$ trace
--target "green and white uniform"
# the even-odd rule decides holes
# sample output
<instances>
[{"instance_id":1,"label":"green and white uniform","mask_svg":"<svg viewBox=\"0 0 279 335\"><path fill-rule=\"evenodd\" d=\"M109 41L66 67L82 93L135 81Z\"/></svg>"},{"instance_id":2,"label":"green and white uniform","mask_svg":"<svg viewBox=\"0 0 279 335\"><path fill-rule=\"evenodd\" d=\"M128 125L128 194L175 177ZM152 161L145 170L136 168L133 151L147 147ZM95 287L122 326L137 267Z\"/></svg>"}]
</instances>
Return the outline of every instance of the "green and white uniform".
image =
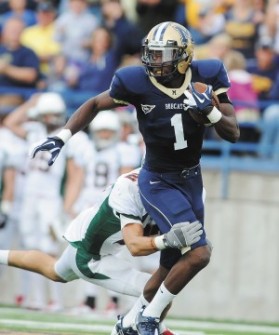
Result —
<instances>
[{"instance_id":1,"label":"green and white uniform","mask_svg":"<svg viewBox=\"0 0 279 335\"><path fill-rule=\"evenodd\" d=\"M68 281L80 278L95 284L120 293L139 297L146 282L150 278L150 274L139 271L133 263L121 257L121 250L125 247L121 233L121 229L128 223L137 223L144 226L151 223L141 202L138 187L137 178L138 170L135 170L130 173L120 176L117 180L115 184L104 191L101 197L95 206L83 211L69 226L64 235L65 239L69 242L69 245L56 264L56 270L59 276Z\"/></svg>"}]
</instances>

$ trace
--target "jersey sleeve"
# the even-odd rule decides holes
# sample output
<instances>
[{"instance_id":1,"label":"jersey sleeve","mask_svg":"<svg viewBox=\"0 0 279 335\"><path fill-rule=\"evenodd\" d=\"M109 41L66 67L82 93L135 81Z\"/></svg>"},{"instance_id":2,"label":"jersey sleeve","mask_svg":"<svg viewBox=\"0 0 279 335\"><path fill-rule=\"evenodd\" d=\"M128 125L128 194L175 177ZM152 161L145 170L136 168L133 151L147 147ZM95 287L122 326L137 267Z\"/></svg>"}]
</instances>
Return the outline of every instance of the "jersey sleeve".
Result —
<instances>
[{"instance_id":1,"label":"jersey sleeve","mask_svg":"<svg viewBox=\"0 0 279 335\"><path fill-rule=\"evenodd\" d=\"M111 83L110 90L110 96L118 103L128 105L130 104L130 95L119 75L118 71L117 71L114 76Z\"/></svg>"},{"instance_id":2,"label":"jersey sleeve","mask_svg":"<svg viewBox=\"0 0 279 335\"><path fill-rule=\"evenodd\" d=\"M147 76L142 66L129 66L120 68L116 71L111 83L110 90L110 95L115 101L126 105L130 104L134 105L137 101L140 96L148 90L146 83L147 79Z\"/></svg>"}]
</instances>

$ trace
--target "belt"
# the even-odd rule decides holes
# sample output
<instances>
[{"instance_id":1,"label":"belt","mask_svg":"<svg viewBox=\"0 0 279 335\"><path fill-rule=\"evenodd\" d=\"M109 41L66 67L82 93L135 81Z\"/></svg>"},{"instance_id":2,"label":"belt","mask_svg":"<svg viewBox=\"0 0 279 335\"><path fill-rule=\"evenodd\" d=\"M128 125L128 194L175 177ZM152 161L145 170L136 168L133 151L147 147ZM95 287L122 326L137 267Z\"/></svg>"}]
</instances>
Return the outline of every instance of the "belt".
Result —
<instances>
[{"instance_id":1,"label":"belt","mask_svg":"<svg viewBox=\"0 0 279 335\"><path fill-rule=\"evenodd\" d=\"M184 169L180 172L180 176L181 178L185 178L193 176L199 175L201 171L199 163L198 165L190 168L186 168Z\"/></svg>"},{"instance_id":2,"label":"belt","mask_svg":"<svg viewBox=\"0 0 279 335\"><path fill-rule=\"evenodd\" d=\"M161 172L158 173L163 177L164 176L174 177L177 178L177 177L185 179L189 177L200 175L201 171L200 164L197 165L189 168L186 168L179 171Z\"/></svg>"}]
</instances>

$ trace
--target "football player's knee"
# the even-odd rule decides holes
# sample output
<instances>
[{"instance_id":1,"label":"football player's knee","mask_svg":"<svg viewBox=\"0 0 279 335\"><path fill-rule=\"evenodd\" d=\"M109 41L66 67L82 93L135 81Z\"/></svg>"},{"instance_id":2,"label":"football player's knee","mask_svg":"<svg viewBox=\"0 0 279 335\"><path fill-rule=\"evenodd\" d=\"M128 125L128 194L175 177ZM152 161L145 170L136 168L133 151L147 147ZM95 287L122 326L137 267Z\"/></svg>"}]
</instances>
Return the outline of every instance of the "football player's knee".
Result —
<instances>
[{"instance_id":1,"label":"football player's knee","mask_svg":"<svg viewBox=\"0 0 279 335\"><path fill-rule=\"evenodd\" d=\"M211 249L207 246L203 246L205 247L198 248L194 250L193 251L190 261L192 266L193 267L199 270L203 269L204 268L209 264L211 255Z\"/></svg>"}]
</instances>

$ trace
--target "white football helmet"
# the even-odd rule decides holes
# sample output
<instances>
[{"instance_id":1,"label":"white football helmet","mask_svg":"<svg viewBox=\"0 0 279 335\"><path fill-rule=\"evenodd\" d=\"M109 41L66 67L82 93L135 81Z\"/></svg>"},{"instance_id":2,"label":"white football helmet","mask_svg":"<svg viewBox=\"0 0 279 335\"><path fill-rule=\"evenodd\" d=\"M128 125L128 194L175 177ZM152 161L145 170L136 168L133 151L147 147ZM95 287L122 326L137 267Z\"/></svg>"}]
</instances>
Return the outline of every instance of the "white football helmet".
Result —
<instances>
[{"instance_id":1,"label":"white football helmet","mask_svg":"<svg viewBox=\"0 0 279 335\"><path fill-rule=\"evenodd\" d=\"M46 92L39 96L35 109L36 107L37 114L39 119L48 126L53 127L58 127L62 126L65 122L66 118L66 105L63 99L60 94L53 92Z\"/></svg>"},{"instance_id":2,"label":"white football helmet","mask_svg":"<svg viewBox=\"0 0 279 335\"><path fill-rule=\"evenodd\" d=\"M142 47L142 54L141 59L146 68L148 75L153 76L160 81L167 82L173 79L179 74L185 74L186 71L193 58L193 41L190 32L183 26L177 23L168 21L161 23L152 28L144 40Z\"/></svg>"},{"instance_id":3,"label":"white football helmet","mask_svg":"<svg viewBox=\"0 0 279 335\"><path fill-rule=\"evenodd\" d=\"M121 125L117 112L109 110L105 111L100 111L97 115L89 125L89 130L97 150L102 150L112 145L120 139Z\"/></svg>"}]
</instances>

